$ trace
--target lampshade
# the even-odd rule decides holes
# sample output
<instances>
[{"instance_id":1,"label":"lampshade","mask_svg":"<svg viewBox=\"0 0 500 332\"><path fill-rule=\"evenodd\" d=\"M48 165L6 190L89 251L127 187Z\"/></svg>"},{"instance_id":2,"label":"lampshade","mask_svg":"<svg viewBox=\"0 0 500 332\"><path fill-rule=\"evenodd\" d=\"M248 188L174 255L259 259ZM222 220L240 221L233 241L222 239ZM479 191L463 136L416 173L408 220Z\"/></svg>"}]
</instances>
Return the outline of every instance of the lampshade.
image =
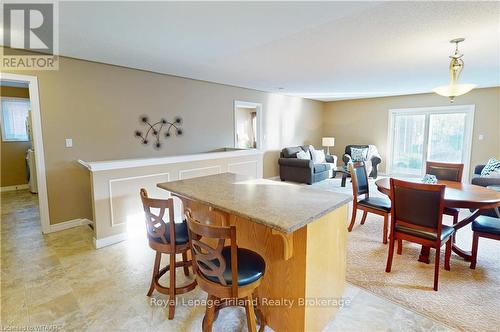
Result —
<instances>
[{"instance_id":1,"label":"lampshade","mask_svg":"<svg viewBox=\"0 0 500 332\"><path fill-rule=\"evenodd\" d=\"M333 137L323 137L322 140L322 146L329 147L333 147L335 144L335 138Z\"/></svg>"},{"instance_id":2,"label":"lampshade","mask_svg":"<svg viewBox=\"0 0 500 332\"><path fill-rule=\"evenodd\" d=\"M465 94L475 88L477 86L474 84L451 84L449 85L441 86L434 89L432 90L436 93L443 96L448 97L454 97L459 96Z\"/></svg>"}]
</instances>

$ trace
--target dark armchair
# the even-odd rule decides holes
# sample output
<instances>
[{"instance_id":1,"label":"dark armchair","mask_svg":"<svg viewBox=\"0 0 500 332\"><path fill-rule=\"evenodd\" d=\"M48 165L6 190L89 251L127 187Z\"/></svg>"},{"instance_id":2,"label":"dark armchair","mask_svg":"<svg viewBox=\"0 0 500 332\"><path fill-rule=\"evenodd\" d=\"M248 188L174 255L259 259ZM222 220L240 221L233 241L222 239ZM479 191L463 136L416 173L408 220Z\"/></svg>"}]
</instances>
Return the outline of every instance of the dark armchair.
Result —
<instances>
[{"instance_id":1,"label":"dark armchair","mask_svg":"<svg viewBox=\"0 0 500 332\"><path fill-rule=\"evenodd\" d=\"M279 160L278 160L280 171L280 177L282 181L290 181L310 184L330 178L331 171L335 166L336 156L326 155L326 163L314 164L312 160L300 159L297 158L297 152L304 151L310 154L309 146L298 146L294 147L290 147L282 149Z\"/></svg>"},{"instance_id":2,"label":"dark armchair","mask_svg":"<svg viewBox=\"0 0 500 332\"><path fill-rule=\"evenodd\" d=\"M346 166L352 162L351 153L351 148L367 148L370 146L366 145L347 145L345 149L345 152L342 158L342 159ZM378 166L381 162L381 159L377 156L373 156L371 159L372 165L372 169L368 177L377 178L378 174Z\"/></svg>"}]
</instances>

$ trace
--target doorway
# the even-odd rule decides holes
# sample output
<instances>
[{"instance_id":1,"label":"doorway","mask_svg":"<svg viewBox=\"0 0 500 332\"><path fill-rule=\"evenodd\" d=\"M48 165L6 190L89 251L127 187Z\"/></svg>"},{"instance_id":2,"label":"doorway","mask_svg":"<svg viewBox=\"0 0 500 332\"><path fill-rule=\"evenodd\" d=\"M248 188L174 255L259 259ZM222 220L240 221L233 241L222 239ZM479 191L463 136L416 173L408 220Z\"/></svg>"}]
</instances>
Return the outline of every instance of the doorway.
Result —
<instances>
[{"instance_id":1,"label":"doorway","mask_svg":"<svg viewBox=\"0 0 500 332\"><path fill-rule=\"evenodd\" d=\"M2 73L0 83L2 87L6 86L27 89L27 94L23 97L25 98L2 96L2 114L0 118L2 133L2 140L5 140L7 144L15 142L24 142L29 149L25 152L29 162L25 165L26 173L31 173L28 178L26 192L30 191L37 194L38 198L38 206L41 224L42 233L50 233L50 227L47 190L46 182L45 163L41 123L38 86L38 81L36 76L21 75L8 73Z\"/></svg>"},{"instance_id":2,"label":"doorway","mask_svg":"<svg viewBox=\"0 0 500 332\"><path fill-rule=\"evenodd\" d=\"M462 105L454 106L389 110L389 174L394 175L422 176L425 172L425 162L429 161L453 163L464 163L464 180L467 181L470 167L470 160L474 114L474 105Z\"/></svg>"},{"instance_id":3,"label":"doorway","mask_svg":"<svg viewBox=\"0 0 500 332\"><path fill-rule=\"evenodd\" d=\"M262 104L242 101L234 101L234 147L238 149L260 149L262 142L261 136L262 134L261 126L262 110Z\"/></svg>"}]
</instances>

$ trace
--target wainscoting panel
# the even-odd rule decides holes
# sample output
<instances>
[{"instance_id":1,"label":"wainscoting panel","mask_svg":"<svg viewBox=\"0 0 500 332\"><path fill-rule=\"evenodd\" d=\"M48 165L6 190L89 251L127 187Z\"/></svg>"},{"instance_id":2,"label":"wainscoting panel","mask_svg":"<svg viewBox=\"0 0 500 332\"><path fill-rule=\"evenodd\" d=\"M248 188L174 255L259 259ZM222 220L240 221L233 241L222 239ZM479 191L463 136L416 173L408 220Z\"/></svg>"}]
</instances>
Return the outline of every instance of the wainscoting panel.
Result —
<instances>
[{"instance_id":1,"label":"wainscoting panel","mask_svg":"<svg viewBox=\"0 0 500 332\"><path fill-rule=\"evenodd\" d=\"M252 160L248 161L231 163L228 164L228 172L236 173L237 174L246 175L255 178L259 177L258 176L258 165L257 160Z\"/></svg>"},{"instance_id":2,"label":"wainscoting panel","mask_svg":"<svg viewBox=\"0 0 500 332\"><path fill-rule=\"evenodd\" d=\"M140 219L140 222L143 222L143 211L142 204L139 193L141 188L147 189L149 197L160 198L168 198L169 196L167 192L156 187L156 183L167 182L171 179L169 173L154 174L139 176L113 179L109 180L109 200L111 219L111 226L114 227L126 224L128 222L139 222L134 219Z\"/></svg>"}]
</instances>

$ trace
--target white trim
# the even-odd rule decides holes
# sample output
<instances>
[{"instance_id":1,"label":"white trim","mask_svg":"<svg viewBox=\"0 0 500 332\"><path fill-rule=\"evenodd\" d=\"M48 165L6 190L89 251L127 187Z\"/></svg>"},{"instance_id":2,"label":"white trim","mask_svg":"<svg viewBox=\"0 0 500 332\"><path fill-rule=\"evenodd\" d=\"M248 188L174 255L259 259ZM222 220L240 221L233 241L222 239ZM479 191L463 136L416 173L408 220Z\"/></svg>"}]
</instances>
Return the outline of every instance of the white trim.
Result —
<instances>
[{"instance_id":1,"label":"white trim","mask_svg":"<svg viewBox=\"0 0 500 332\"><path fill-rule=\"evenodd\" d=\"M83 218L81 219L76 219L51 225L50 226L50 232L56 232L79 226L93 224L93 222L87 219Z\"/></svg>"},{"instance_id":2,"label":"white trim","mask_svg":"<svg viewBox=\"0 0 500 332\"><path fill-rule=\"evenodd\" d=\"M1 81L27 82L29 86L29 94L31 107L33 138L33 147L36 152L35 156L36 162L37 180L39 208L42 232L46 233L50 232L50 219L48 203L45 162L42 129L41 114L39 97L38 80L36 76L21 75L1 72Z\"/></svg>"},{"instance_id":3,"label":"white trim","mask_svg":"<svg viewBox=\"0 0 500 332\"><path fill-rule=\"evenodd\" d=\"M257 134L256 141L256 149L262 149L263 139L263 129L262 125L263 111L263 107L261 103L248 102L244 101L234 100L233 113L233 119L234 141L234 147L238 146L237 145L236 118L235 113L237 107L244 108L255 108L257 113L256 118L257 116L257 126L256 130Z\"/></svg>"},{"instance_id":4,"label":"white trim","mask_svg":"<svg viewBox=\"0 0 500 332\"><path fill-rule=\"evenodd\" d=\"M115 227L120 226L126 224L126 222L116 223L114 223L113 203L112 184L114 182L122 182L124 181L137 179L150 177L162 175L167 175L167 179L166 183L170 181L170 175L169 171L164 173L159 173L146 175L130 177L112 179L108 181L109 199L110 217L111 227Z\"/></svg>"},{"instance_id":5,"label":"white trim","mask_svg":"<svg viewBox=\"0 0 500 332\"><path fill-rule=\"evenodd\" d=\"M392 171L393 135L392 124L393 126L393 118L395 114L401 114L410 113L416 115L426 115L425 126L425 132L423 158L423 166L425 169L425 162L427 158L428 148L428 137L429 123L430 119L429 114L461 113L465 113L467 117L465 123L466 126L464 136L464 152L463 157L464 169L462 182L468 183L470 170L474 123L475 111L475 104L470 105L454 105L431 107L405 108L399 109L389 109L388 120L388 126L387 165L386 167L388 175L393 175Z\"/></svg>"},{"instance_id":6,"label":"white trim","mask_svg":"<svg viewBox=\"0 0 500 332\"><path fill-rule=\"evenodd\" d=\"M82 160L77 160L80 164L88 169L92 172L139 167L162 165L169 164L187 162L200 161L214 159L219 159L252 155L263 154L263 151L256 149L249 150L231 150L219 152L211 152L186 155L172 156L157 158L129 159L104 161L90 162Z\"/></svg>"},{"instance_id":7,"label":"white trim","mask_svg":"<svg viewBox=\"0 0 500 332\"><path fill-rule=\"evenodd\" d=\"M0 187L0 192L7 192L21 190L25 190L29 188L29 184L23 184L19 185L14 185L10 186Z\"/></svg>"},{"instance_id":8,"label":"white trim","mask_svg":"<svg viewBox=\"0 0 500 332\"><path fill-rule=\"evenodd\" d=\"M126 232L122 233L110 236L100 239L93 238L94 244L95 249L98 249L111 245L124 241L128 239L128 234L129 233Z\"/></svg>"},{"instance_id":9,"label":"white trim","mask_svg":"<svg viewBox=\"0 0 500 332\"><path fill-rule=\"evenodd\" d=\"M179 180L183 180L183 174L188 172L195 171L210 169L218 169L218 173L217 174L221 173L221 167L220 165L217 165L213 166L209 166L205 167L188 169L182 170L179 171Z\"/></svg>"}]
</instances>

